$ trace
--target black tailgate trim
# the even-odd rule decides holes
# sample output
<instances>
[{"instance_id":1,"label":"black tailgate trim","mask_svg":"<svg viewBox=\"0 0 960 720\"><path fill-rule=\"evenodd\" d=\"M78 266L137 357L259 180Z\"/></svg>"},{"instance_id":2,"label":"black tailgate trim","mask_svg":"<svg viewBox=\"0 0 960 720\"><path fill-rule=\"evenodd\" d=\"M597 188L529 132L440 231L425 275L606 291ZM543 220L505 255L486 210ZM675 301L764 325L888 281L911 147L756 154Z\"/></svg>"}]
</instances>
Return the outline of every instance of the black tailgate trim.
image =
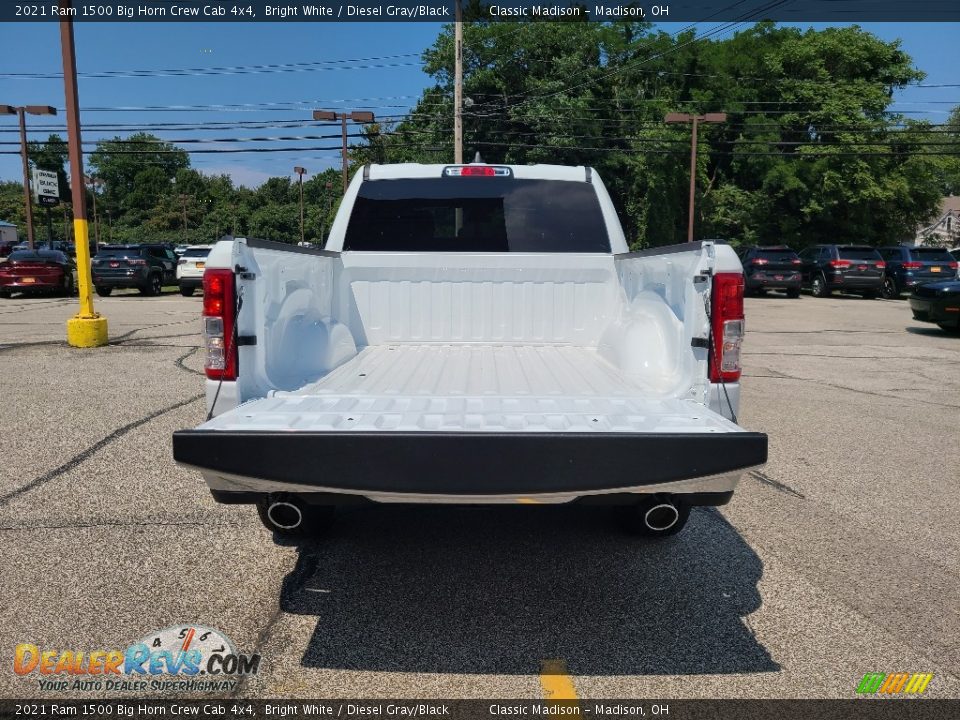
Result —
<instances>
[{"instance_id":1,"label":"black tailgate trim","mask_svg":"<svg viewBox=\"0 0 960 720\"><path fill-rule=\"evenodd\" d=\"M767 435L754 432L633 434L595 433L402 433L360 432L356 433L186 430L173 433L173 454L177 462L220 473L362 493L377 492L459 495L490 495L593 491L649 485L725 473L764 464L767 459Z\"/></svg>"}]
</instances>

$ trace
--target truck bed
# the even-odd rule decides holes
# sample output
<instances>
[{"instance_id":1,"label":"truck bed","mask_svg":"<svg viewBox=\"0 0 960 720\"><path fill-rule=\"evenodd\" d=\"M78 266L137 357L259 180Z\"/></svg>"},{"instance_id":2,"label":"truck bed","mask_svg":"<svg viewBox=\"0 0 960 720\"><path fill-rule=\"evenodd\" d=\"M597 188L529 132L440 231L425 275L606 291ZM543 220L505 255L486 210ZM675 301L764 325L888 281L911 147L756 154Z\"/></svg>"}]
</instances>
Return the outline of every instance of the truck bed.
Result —
<instances>
[{"instance_id":1,"label":"truck bed","mask_svg":"<svg viewBox=\"0 0 960 720\"><path fill-rule=\"evenodd\" d=\"M766 461L766 436L746 431L699 403L675 398L658 398L601 358L593 348L553 345L398 344L367 347L319 380L292 392L279 392L241 405L196 428L174 434L174 454L178 462L200 469L219 500L242 501L244 493L281 492L354 493L382 501L504 502L517 497L535 497L540 502L563 502L582 496L607 493L670 490L707 493L733 486L729 476Z\"/></svg>"},{"instance_id":2,"label":"truck bed","mask_svg":"<svg viewBox=\"0 0 960 720\"><path fill-rule=\"evenodd\" d=\"M741 431L739 427L698 403L675 399L656 399L655 393L606 362L594 348L551 345L397 345L370 346L318 381L291 392L275 392L269 397L247 403L200 426L201 430L342 432L347 431L526 432L721 433Z\"/></svg>"}]
</instances>

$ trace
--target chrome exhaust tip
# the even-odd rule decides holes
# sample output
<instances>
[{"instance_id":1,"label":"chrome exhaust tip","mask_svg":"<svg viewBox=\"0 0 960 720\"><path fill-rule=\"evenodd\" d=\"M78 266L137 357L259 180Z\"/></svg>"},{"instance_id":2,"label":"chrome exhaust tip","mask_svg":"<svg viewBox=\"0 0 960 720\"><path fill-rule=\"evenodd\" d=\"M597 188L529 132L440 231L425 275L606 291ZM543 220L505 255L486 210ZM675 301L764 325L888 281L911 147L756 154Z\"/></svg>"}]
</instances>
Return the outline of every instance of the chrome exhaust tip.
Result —
<instances>
[{"instance_id":1,"label":"chrome exhaust tip","mask_svg":"<svg viewBox=\"0 0 960 720\"><path fill-rule=\"evenodd\" d=\"M277 529L287 531L293 530L301 526L304 520L303 512L297 505L286 500L272 501L268 506L266 512L267 518Z\"/></svg>"},{"instance_id":2,"label":"chrome exhaust tip","mask_svg":"<svg viewBox=\"0 0 960 720\"><path fill-rule=\"evenodd\" d=\"M664 532L675 526L680 519L680 514L675 505L669 502L661 502L650 507L643 515L643 523L649 530L657 532Z\"/></svg>"}]
</instances>

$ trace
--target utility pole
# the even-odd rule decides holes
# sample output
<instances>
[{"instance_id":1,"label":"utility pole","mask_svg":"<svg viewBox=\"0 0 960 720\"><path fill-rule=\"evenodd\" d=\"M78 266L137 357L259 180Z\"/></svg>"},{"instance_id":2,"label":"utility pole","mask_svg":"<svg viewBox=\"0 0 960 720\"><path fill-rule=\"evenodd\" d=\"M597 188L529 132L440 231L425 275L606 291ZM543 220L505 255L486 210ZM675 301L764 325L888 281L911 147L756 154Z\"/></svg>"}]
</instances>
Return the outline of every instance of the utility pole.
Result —
<instances>
[{"instance_id":1,"label":"utility pole","mask_svg":"<svg viewBox=\"0 0 960 720\"><path fill-rule=\"evenodd\" d=\"M186 194L180 194L178 197L182 204L182 238L185 245L187 242L187 202L190 198L190 196Z\"/></svg>"},{"instance_id":2,"label":"utility pole","mask_svg":"<svg viewBox=\"0 0 960 720\"><path fill-rule=\"evenodd\" d=\"M345 195L349 184L348 161L347 126L347 119L351 120L355 122L367 124L374 122L374 113L362 111L354 111L347 113L339 113L332 111L315 110L313 113L313 119L317 121L332 121L341 120L342 124L342 168L343 192Z\"/></svg>"},{"instance_id":3,"label":"utility pole","mask_svg":"<svg viewBox=\"0 0 960 720\"><path fill-rule=\"evenodd\" d=\"M463 129L462 120L463 98L463 38L462 7L461 0L456 0L455 7L455 71L454 94L454 164L463 164Z\"/></svg>"},{"instance_id":4,"label":"utility pole","mask_svg":"<svg viewBox=\"0 0 960 720\"><path fill-rule=\"evenodd\" d=\"M305 243L304 222L304 212L303 189L303 175L308 171L304 168L299 166L294 167L294 172L298 174L299 178L299 193L300 215L300 225L301 243Z\"/></svg>"},{"instance_id":5,"label":"utility pole","mask_svg":"<svg viewBox=\"0 0 960 720\"><path fill-rule=\"evenodd\" d=\"M23 106L0 105L0 114L17 114L19 122L22 167L24 182L24 198L26 215L28 243L30 250L34 249L35 242L32 203L30 188L29 165L25 115L28 113L32 115L56 115L56 108L49 106L39 106L35 105Z\"/></svg>"},{"instance_id":6,"label":"utility pole","mask_svg":"<svg viewBox=\"0 0 960 720\"><path fill-rule=\"evenodd\" d=\"M89 243L89 232L86 211L83 160L73 25L72 0L59 0L60 26L71 181L74 216L74 230L80 310L77 315L67 321L67 341L73 347L93 347L105 345L108 341L108 326L106 318L94 312L92 294L91 261Z\"/></svg>"},{"instance_id":7,"label":"utility pole","mask_svg":"<svg viewBox=\"0 0 960 720\"><path fill-rule=\"evenodd\" d=\"M665 122L669 124L678 123L692 123L691 162L688 219L688 231L687 242L693 242L694 234L695 202L698 129L699 123L721 123L726 121L727 117L726 113L708 113L701 115L682 113L668 113L665 118Z\"/></svg>"}]
</instances>

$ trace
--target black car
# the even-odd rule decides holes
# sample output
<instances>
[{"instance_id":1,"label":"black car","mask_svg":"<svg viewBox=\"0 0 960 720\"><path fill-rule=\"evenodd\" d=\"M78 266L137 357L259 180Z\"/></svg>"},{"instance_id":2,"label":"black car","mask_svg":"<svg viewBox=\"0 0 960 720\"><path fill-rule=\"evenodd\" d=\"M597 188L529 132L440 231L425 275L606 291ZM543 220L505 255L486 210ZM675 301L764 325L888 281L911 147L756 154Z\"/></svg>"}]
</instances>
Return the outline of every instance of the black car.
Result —
<instances>
[{"instance_id":1,"label":"black car","mask_svg":"<svg viewBox=\"0 0 960 720\"><path fill-rule=\"evenodd\" d=\"M802 282L805 287L809 287L815 297L828 297L834 290L859 294L866 298L875 298L881 291L884 278L885 262L874 247L863 245L839 245L834 244L810 246L799 253L801 262Z\"/></svg>"},{"instance_id":2,"label":"black car","mask_svg":"<svg viewBox=\"0 0 960 720\"><path fill-rule=\"evenodd\" d=\"M885 298L892 299L899 297L901 293L924 283L954 279L957 274L958 262L946 249L927 247L903 246L891 246L878 249L886 263L886 271L882 293Z\"/></svg>"},{"instance_id":3,"label":"black car","mask_svg":"<svg viewBox=\"0 0 960 720\"><path fill-rule=\"evenodd\" d=\"M796 252L784 245L770 246L747 247L741 254L741 261L743 265L746 293L756 293L768 289L781 289L786 291L788 297L793 298L799 297L801 285L801 261Z\"/></svg>"},{"instance_id":4,"label":"black car","mask_svg":"<svg viewBox=\"0 0 960 720\"><path fill-rule=\"evenodd\" d=\"M152 244L102 247L92 261L92 278L97 294L101 296L109 296L115 288L137 288L143 295L159 295L163 286L176 284L176 271L177 259L172 249L168 245Z\"/></svg>"},{"instance_id":5,"label":"black car","mask_svg":"<svg viewBox=\"0 0 960 720\"><path fill-rule=\"evenodd\" d=\"M936 323L943 329L960 330L960 280L954 280L926 283L915 288L909 300L914 319L924 322Z\"/></svg>"}]
</instances>

